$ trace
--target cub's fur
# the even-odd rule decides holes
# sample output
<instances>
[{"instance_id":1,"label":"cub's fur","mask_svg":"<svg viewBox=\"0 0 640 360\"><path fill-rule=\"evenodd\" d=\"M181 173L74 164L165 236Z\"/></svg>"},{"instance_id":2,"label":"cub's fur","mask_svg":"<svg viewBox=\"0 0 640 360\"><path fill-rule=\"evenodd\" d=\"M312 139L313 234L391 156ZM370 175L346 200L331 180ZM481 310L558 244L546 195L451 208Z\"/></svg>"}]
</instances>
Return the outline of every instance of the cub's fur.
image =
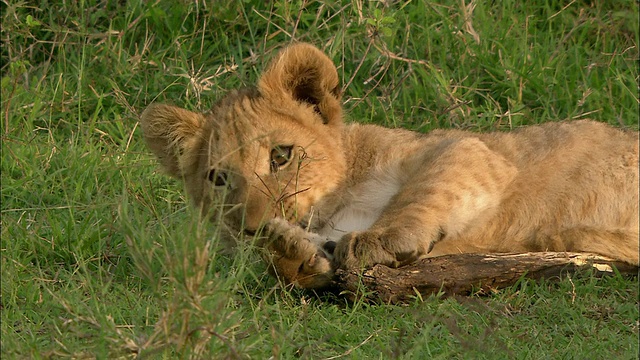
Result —
<instances>
[{"instance_id":1,"label":"cub's fur","mask_svg":"<svg viewBox=\"0 0 640 360\"><path fill-rule=\"evenodd\" d=\"M424 134L372 125L343 124L338 73L328 57L310 44L297 43L281 51L261 77L256 87L231 92L204 115L165 105L150 105L140 117L145 140L168 173L185 181L190 197L203 212L227 228L228 238L242 238L241 232L253 234L265 228L266 239L260 244L267 249L274 273L289 283L308 288L327 286L336 268L360 268L380 264L397 267L427 256L471 252L577 251L597 253L638 265L638 132L622 131L594 121L555 122L511 131L482 134L453 130L439 130Z\"/></svg>"}]
</instances>

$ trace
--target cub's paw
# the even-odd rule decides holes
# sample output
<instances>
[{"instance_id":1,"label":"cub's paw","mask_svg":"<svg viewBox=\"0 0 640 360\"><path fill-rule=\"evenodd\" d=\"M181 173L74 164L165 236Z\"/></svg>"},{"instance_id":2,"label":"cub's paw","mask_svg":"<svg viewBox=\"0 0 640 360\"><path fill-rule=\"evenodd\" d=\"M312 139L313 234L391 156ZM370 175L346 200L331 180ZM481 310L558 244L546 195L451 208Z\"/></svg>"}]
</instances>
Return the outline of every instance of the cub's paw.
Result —
<instances>
[{"instance_id":1,"label":"cub's paw","mask_svg":"<svg viewBox=\"0 0 640 360\"><path fill-rule=\"evenodd\" d=\"M421 256L422 252L418 243L413 241L411 237L407 236L401 231L395 231L392 229L385 229L383 230L371 230L360 232L349 233L342 237L335 250L334 255L334 268L340 268L348 270L359 270L371 267L378 264L396 268L412 262L416 260Z\"/></svg>"},{"instance_id":2,"label":"cub's paw","mask_svg":"<svg viewBox=\"0 0 640 360\"><path fill-rule=\"evenodd\" d=\"M322 247L332 247L331 242L327 242L326 238L306 231L300 227L289 223L282 219L274 219L269 221L265 227L265 234L267 238L262 245L265 250L265 259L269 266L270 273L287 284L291 284L298 287L318 289L330 285L334 273L331 262L332 255Z\"/></svg>"},{"instance_id":3,"label":"cub's paw","mask_svg":"<svg viewBox=\"0 0 640 360\"><path fill-rule=\"evenodd\" d=\"M342 238L336 247L334 253L334 267L349 270L359 270L371 267L377 264L383 264L389 266L396 266L396 261L394 256L384 248L383 243L382 233L374 231L366 231L362 232L355 232L347 234Z\"/></svg>"}]
</instances>

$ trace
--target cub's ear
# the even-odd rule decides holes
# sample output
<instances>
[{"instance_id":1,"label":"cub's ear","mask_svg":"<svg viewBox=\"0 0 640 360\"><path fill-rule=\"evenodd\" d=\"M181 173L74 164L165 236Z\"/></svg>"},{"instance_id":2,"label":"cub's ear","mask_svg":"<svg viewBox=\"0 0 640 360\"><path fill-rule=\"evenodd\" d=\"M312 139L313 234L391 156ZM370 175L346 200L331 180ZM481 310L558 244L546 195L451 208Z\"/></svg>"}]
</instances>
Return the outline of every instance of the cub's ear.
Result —
<instances>
[{"instance_id":1,"label":"cub's ear","mask_svg":"<svg viewBox=\"0 0 640 360\"><path fill-rule=\"evenodd\" d=\"M340 91L339 80L336 68L330 58L317 48L307 43L296 43L284 49L273 59L260 79L258 85L263 94L279 99L290 99L313 106L314 110L321 115L324 124L337 124L342 122L342 111L340 99Z\"/></svg>"},{"instance_id":2,"label":"cub's ear","mask_svg":"<svg viewBox=\"0 0 640 360\"><path fill-rule=\"evenodd\" d=\"M158 104L152 104L147 107L141 115L140 122L146 143L158 159L164 170L172 176L180 178L196 165L198 153L197 149L201 142L202 127L205 119L203 115L173 106Z\"/></svg>"}]
</instances>

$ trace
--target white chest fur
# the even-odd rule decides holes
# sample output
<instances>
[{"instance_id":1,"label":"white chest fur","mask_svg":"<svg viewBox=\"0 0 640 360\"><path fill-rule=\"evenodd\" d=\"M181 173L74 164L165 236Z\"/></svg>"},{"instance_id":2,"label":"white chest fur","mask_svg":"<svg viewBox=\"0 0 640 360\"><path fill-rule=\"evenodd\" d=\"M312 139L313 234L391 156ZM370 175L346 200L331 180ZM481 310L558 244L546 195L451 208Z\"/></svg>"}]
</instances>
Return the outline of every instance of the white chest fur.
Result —
<instances>
[{"instance_id":1,"label":"white chest fur","mask_svg":"<svg viewBox=\"0 0 640 360\"><path fill-rule=\"evenodd\" d=\"M355 231L362 231L371 227L378 218L391 199L399 190L402 185L402 180L397 167L391 167L375 173L372 178L351 188L345 196L345 201L346 205L333 214L328 222L319 232L319 234L337 242L345 234Z\"/></svg>"}]
</instances>

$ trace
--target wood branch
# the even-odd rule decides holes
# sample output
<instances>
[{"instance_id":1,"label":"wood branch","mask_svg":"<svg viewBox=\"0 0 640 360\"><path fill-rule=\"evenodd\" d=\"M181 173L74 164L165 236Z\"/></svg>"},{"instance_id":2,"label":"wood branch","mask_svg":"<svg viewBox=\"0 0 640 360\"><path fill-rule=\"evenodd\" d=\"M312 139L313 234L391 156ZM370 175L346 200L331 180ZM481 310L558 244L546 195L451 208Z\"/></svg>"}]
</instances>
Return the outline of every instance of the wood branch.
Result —
<instances>
[{"instance_id":1,"label":"wood branch","mask_svg":"<svg viewBox=\"0 0 640 360\"><path fill-rule=\"evenodd\" d=\"M522 277L535 279L560 277L580 270L593 269L598 274L613 274L616 268L619 273L638 275L638 266L592 254L577 253L538 252L538 253L504 254L460 254L426 258L400 268L390 268L379 264L363 272L338 270L336 274L337 286L352 298L363 297L370 301L386 303L400 303L410 301L417 297L440 293L447 295L468 295L472 293L488 294L495 290L513 285Z\"/></svg>"}]
</instances>

